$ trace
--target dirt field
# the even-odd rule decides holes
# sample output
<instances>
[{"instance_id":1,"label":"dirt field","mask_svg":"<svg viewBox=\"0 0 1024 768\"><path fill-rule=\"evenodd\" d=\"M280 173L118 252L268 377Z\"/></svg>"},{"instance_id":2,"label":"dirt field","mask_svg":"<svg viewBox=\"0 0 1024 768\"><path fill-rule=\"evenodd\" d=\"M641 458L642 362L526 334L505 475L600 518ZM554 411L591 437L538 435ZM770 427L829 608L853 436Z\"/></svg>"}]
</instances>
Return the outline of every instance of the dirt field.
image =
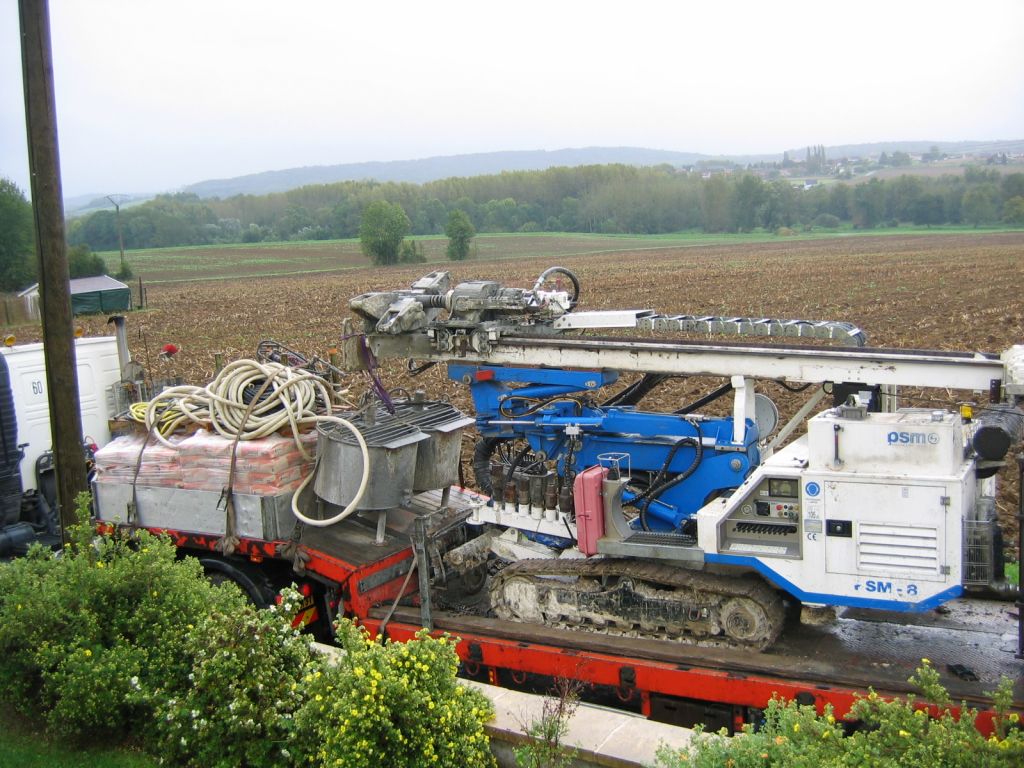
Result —
<instances>
[{"instance_id":1,"label":"dirt field","mask_svg":"<svg viewBox=\"0 0 1024 768\"><path fill-rule=\"evenodd\" d=\"M821 241L659 249L564 258L560 261L582 277L582 309L643 307L673 313L750 315L851 321L866 330L870 346L998 351L1024 341L1024 232L981 235L862 237ZM303 351L322 354L337 342L349 298L362 292L406 286L431 268L422 266L383 269L361 268L317 276L239 279L153 285L148 292L150 309L130 315L130 343L134 356L157 378L180 376L193 383L205 383L213 373L215 352L222 352L226 360L251 356L259 339L272 338ZM448 265L455 279L495 279L509 285L528 287L548 262L524 257L516 260L481 260ZM462 407L469 408L465 393L436 370L411 382L398 365L388 365L386 383L390 386L422 386L435 395L445 391ZM649 402L657 407L675 406L708 391L709 382L690 380L659 389ZM951 406L961 394L934 391L904 392L905 404ZM777 398L784 416L798 401L770 383L765 391ZM1003 517L1009 522L1016 503L1016 483L999 501ZM107 333L102 317L79 318L88 335ZM157 351L169 341L182 349L173 362L158 362ZM21 341L38 339L38 327L14 329Z\"/></svg>"}]
</instances>

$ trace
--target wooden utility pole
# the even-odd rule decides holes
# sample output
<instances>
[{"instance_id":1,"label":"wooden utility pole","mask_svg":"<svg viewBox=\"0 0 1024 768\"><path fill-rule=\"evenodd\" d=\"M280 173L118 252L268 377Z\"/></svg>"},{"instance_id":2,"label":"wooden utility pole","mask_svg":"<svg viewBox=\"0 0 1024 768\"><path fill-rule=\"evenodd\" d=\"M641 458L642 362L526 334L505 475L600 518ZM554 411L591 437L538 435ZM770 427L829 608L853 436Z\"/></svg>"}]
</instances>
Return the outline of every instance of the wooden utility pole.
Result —
<instances>
[{"instance_id":1,"label":"wooden utility pole","mask_svg":"<svg viewBox=\"0 0 1024 768\"><path fill-rule=\"evenodd\" d=\"M75 520L74 500L78 492L89 489L83 453L80 411L61 185L48 4L47 0L19 0L23 81L36 246L38 261L46 381L62 534L66 542L67 529Z\"/></svg>"},{"instance_id":2,"label":"wooden utility pole","mask_svg":"<svg viewBox=\"0 0 1024 768\"><path fill-rule=\"evenodd\" d=\"M121 220L120 215L120 204L114 200L112 196L106 196L106 199L110 201L115 207L116 213L116 218L119 242L120 256L120 272L122 276L125 272L125 253Z\"/></svg>"}]
</instances>

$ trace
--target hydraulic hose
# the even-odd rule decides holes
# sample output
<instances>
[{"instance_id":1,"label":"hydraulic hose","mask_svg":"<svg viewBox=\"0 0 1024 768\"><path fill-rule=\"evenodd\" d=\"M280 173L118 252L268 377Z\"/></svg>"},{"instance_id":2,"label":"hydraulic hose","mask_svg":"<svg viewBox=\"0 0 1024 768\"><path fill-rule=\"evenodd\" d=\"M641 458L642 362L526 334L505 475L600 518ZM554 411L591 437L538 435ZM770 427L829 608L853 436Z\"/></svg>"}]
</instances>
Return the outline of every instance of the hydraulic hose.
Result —
<instances>
[{"instance_id":1,"label":"hydraulic hose","mask_svg":"<svg viewBox=\"0 0 1024 768\"><path fill-rule=\"evenodd\" d=\"M356 510L366 490L370 475L370 460L368 447L359 429L349 421L333 415L317 417L318 422L328 422L345 427L354 435L361 451L363 468L359 486L354 497L344 509L335 516L323 520L308 517L299 511L297 502L300 495L316 474L319 464L303 481L291 498L291 510L293 514L300 522L315 527L326 527L337 523L345 519Z\"/></svg>"},{"instance_id":2,"label":"hydraulic hose","mask_svg":"<svg viewBox=\"0 0 1024 768\"><path fill-rule=\"evenodd\" d=\"M554 274L561 274L568 277L573 286L573 292L570 303L572 309L578 304L581 287L579 279L574 273L565 267L557 266L552 266L542 272L535 282L532 290L535 292L539 290L547 278Z\"/></svg>"}]
</instances>

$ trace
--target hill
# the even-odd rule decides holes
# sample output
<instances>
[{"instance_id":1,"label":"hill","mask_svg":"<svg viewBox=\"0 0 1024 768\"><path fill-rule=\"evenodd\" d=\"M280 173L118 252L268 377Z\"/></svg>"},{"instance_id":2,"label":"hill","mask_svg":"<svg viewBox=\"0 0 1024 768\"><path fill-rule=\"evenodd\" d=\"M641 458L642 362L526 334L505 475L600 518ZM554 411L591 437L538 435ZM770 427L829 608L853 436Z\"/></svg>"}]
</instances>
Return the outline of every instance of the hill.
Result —
<instances>
[{"instance_id":1,"label":"hill","mask_svg":"<svg viewBox=\"0 0 1024 768\"><path fill-rule=\"evenodd\" d=\"M227 197L238 194L263 194L283 191L311 184L327 184L342 181L373 179L379 181L422 183L446 178L479 176L510 171L541 170L553 167L620 163L628 165L689 165L712 156L696 153L622 147L591 147L550 151L508 151L433 157L409 160L384 162L370 162L296 168L262 172L233 178L203 181L185 187L182 191L195 193L201 197Z\"/></svg>"},{"instance_id":2,"label":"hill","mask_svg":"<svg viewBox=\"0 0 1024 768\"><path fill-rule=\"evenodd\" d=\"M611 164L616 163L638 166L660 165L689 166L705 161L725 161L742 165L752 163L782 161L783 152L752 155L719 155L630 147L587 147L545 151L508 151L432 157L411 160L314 166L269 171L232 178L202 181L185 187L182 191L194 193L203 198L224 198L239 194L257 195L285 191L312 184L327 184L342 181L372 179L379 181L422 183L446 178L479 176L510 171L543 170L551 167ZM1024 153L1024 140L1009 141L901 141L831 146L825 148L828 158L859 157L897 151L919 154L937 145L946 154L991 154L997 152ZM805 148L789 149L790 156L799 159Z\"/></svg>"},{"instance_id":3,"label":"hill","mask_svg":"<svg viewBox=\"0 0 1024 768\"><path fill-rule=\"evenodd\" d=\"M744 165L783 160L783 152L748 155L719 155L630 147L587 147L544 151L508 151L442 156L396 161L384 161L312 166L268 171L231 178L206 180L189 185L177 191L193 193L202 198L227 198L237 195L259 195L296 189L303 186L372 179L382 182L405 182L421 184L447 178L480 176L511 171L543 170L554 167L614 164L649 166L664 164L681 167L720 162ZM1024 140L1003 141L902 141L826 146L826 154L829 158L877 156L881 153L900 151L919 155L936 145L946 154L985 157L995 153L1024 154ZM67 216L79 216L94 210L110 207L101 193L65 200ZM155 195L128 195L122 205L129 206L150 199ZM788 149L789 156L796 160L802 159L806 147Z\"/></svg>"}]
</instances>

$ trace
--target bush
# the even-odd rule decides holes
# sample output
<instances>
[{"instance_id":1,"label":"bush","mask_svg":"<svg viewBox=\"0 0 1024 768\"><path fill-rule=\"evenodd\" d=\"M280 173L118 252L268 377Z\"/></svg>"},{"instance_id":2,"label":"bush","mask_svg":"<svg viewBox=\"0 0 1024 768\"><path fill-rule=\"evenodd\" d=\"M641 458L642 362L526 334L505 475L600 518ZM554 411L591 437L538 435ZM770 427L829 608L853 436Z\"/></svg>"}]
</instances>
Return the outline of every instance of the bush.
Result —
<instances>
[{"instance_id":1,"label":"bush","mask_svg":"<svg viewBox=\"0 0 1024 768\"><path fill-rule=\"evenodd\" d=\"M398 263L408 264L423 263L427 262L423 246L415 240L405 240L400 245L398 259Z\"/></svg>"},{"instance_id":2,"label":"bush","mask_svg":"<svg viewBox=\"0 0 1024 768\"><path fill-rule=\"evenodd\" d=\"M837 229L840 225L840 220L836 215L825 213L817 215L813 221L813 227L824 229Z\"/></svg>"},{"instance_id":3,"label":"bush","mask_svg":"<svg viewBox=\"0 0 1024 768\"><path fill-rule=\"evenodd\" d=\"M237 766L291 766L296 756L293 745L294 713L303 701L302 679L314 667L308 640L291 627L291 618L302 597L293 590L285 590L281 606L259 611L250 604L229 612L213 612L188 631L184 651L193 662L187 689L158 705L156 722L159 735L159 754L177 765L230 768Z\"/></svg>"},{"instance_id":4,"label":"bush","mask_svg":"<svg viewBox=\"0 0 1024 768\"><path fill-rule=\"evenodd\" d=\"M337 624L337 640L345 652L337 666L326 665L307 678L307 696L296 718L305 765L341 765L352 768L451 766L461 768L472 768L496 765L483 726L494 714L489 701L477 692L457 684L455 676L459 662L450 637L433 638L424 629L406 644L371 640L365 630L343 619Z\"/></svg>"},{"instance_id":5,"label":"bush","mask_svg":"<svg viewBox=\"0 0 1024 768\"><path fill-rule=\"evenodd\" d=\"M106 275L107 273L106 264L102 257L95 253L86 245L76 245L68 248L67 255L70 279Z\"/></svg>"},{"instance_id":6,"label":"bush","mask_svg":"<svg viewBox=\"0 0 1024 768\"><path fill-rule=\"evenodd\" d=\"M122 741L132 736L174 765L257 768L261 766L454 766L470 768L494 766L483 724L494 714L483 695L456 684L458 660L450 638L432 639L425 630L410 643L377 643L347 620L339 620L336 632L346 655L336 667L311 653L309 641L290 626L301 596L285 589L281 605L258 611L234 585L215 586L204 578L201 565L193 558L178 559L171 541L142 532L95 537L88 521L89 494L78 497L80 521L60 558L37 546L25 557L0 567L0 699L33 719L42 719L54 733L82 740Z\"/></svg>"},{"instance_id":7,"label":"bush","mask_svg":"<svg viewBox=\"0 0 1024 768\"><path fill-rule=\"evenodd\" d=\"M742 734L730 739L719 735L699 734L693 749L680 751L663 748L658 752L658 765L669 768L727 766L738 768L773 766L916 766L942 765L951 767L976 768L1020 766L1024 760L1024 734L1014 726L1020 718L1006 713L1012 698L1012 682L1005 679L993 696L998 717L995 734L986 740L974 726L976 712L963 705L959 719L949 711L949 698L930 662L924 660L911 680L940 711L934 719L912 696L888 702L873 692L856 700L847 718L860 723L848 737L828 706L820 716L814 708L775 698L768 705L760 729L745 724Z\"/></svg>"},{"instance_id":8,"label":"bush","mask_svg":"<svg viewBox=\"0 0 1024 768\"><path fill-rule=\"evenodd\" d=\"M42 718L55 733L78 739L104 739L149 732L155 705L167 690L187 687L190 663L186 644L189 625L198 623L209 611L232 612L246 603L237 588L217 588L202 578L202 569L196 560L178 561L172 543L144 532L131 537L123 534L94 538L88 519L88 493L78 499L80 522L72 531L72 541L59 558L37 546L26 556L0 568L0 699L31 718Z\"/></svg>"}]
</instances>

